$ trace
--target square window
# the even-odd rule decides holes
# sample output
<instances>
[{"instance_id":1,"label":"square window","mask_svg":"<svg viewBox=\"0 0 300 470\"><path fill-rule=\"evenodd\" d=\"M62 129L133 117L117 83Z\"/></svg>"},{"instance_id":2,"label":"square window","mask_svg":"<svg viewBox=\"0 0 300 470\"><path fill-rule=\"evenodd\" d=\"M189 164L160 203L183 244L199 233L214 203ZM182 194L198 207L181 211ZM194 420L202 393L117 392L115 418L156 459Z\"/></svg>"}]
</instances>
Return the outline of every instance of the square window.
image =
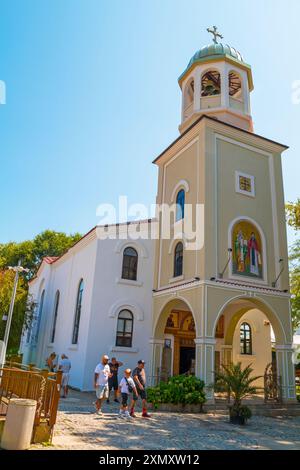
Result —
<instances>
[{"instance_id":1,"label":"square window","mask_svg":"<svg viewBox=\"0 0 300 470\"><path fill-rule=\"evenodd\" d=\"M250 175L237 171L235 173L235 188L236 192L246 195L250 196L255 197L255 193L254 176Z\"/></svg>"}]
</instances>

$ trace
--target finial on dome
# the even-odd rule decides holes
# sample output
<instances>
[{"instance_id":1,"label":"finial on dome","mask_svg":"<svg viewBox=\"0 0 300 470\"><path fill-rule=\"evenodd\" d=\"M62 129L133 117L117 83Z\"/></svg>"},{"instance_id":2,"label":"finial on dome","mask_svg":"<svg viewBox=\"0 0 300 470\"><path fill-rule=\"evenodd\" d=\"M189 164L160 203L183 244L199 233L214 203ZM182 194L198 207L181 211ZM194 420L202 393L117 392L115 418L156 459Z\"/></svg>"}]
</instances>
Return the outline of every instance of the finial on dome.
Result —
<instances>
[{"instance_id":1,"label":"finial on dome","mask_svg":"<svg viewBox=\"0 0 300 470\"><path fill-rule=\"evenodd\" d=\"M217 31L217 27L215 26L211 27L213 28L207 28L207 32L211 33L214 37L213 36L213 41L216 45L218 43L217 38L223 39L223 36Z\"/></svg>"}]
</instances>

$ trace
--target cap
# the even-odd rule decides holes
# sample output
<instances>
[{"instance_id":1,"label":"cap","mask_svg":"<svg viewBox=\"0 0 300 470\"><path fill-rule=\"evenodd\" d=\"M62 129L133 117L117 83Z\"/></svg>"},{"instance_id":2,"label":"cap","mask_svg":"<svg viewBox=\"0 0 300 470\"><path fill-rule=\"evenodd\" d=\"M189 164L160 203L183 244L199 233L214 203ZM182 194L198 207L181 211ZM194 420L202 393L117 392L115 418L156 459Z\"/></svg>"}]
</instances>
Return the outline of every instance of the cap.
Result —
<instances>
[{"instance_id":1,"label":"cap","mask_svg":"<svg viewBox=\"0 0 300 470\"><path fill-rule=\"evenodd\" d=\"M138 361L138 364L145 364L145 361L141 359L141 360Z\"/></svg>"}]
</instances>

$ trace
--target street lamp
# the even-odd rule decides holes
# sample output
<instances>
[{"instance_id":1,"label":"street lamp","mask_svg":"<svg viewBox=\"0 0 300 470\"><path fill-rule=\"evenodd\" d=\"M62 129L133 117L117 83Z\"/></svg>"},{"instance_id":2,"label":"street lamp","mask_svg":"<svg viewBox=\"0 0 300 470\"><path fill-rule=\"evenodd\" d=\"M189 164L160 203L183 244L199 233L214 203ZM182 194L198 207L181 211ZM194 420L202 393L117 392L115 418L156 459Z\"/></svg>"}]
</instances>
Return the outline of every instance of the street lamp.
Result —
<instances>
[{"instance_id":1,"label":"street lamp","mask_svg":"<svg viewBox=\"0 0 300 470\"><path fill-rule=\"evenodd\" d=\"M4 343L1 353L0 362L2 366L5 364L5 360L10 330L12 318L14 307L15 300L17 289L18 284L19 274L23 272L29 272L29 269L21 267L21 262L19 259L18 265L13 267L9 265L8 269L13 271L15 272L15 276L13 290L11 299L10 303L9 312L7 318L7 322L4 337L3 343Z\"/></svg>"}]
</instances>

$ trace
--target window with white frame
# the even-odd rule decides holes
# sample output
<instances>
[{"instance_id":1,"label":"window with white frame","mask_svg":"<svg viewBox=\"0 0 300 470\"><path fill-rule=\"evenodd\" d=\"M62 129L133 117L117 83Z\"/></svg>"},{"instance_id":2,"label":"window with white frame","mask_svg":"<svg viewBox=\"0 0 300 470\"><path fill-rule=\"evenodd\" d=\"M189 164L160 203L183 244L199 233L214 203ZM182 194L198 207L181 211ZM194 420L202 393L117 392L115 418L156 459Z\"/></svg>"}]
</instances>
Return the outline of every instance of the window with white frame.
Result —
<instances>
[{"instance_id":1,"label":"window with white frame","mask_svg":"<svg viewBox=\"0 0 300 470\"><path fill-rule=\"evenodd\" d=\"M253 175L250 175L236 170L235 175L235 189L238 193L253 197L255 197L255 180Z\"/></svg>"}]
</instances>

